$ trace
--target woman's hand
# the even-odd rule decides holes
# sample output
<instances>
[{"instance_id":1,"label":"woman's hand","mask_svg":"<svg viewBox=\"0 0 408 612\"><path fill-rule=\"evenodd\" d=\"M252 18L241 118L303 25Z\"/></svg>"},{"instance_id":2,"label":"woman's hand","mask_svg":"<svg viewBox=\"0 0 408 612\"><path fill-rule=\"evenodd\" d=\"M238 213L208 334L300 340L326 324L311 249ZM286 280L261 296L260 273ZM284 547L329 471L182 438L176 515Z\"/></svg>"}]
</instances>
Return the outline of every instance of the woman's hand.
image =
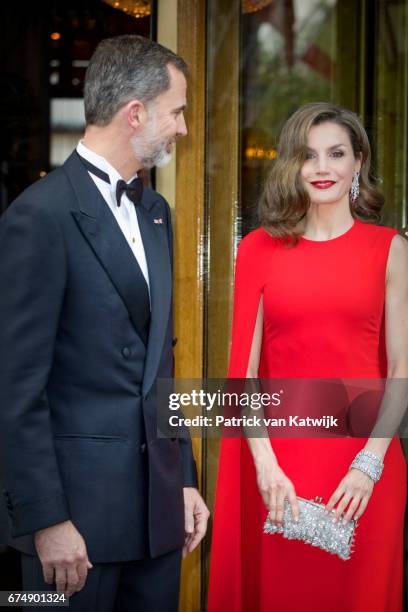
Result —
<instances>
[{"instance_id":1,"label":"woman's hand","mask_svg":"<svg viewBox=\"0 0 408 612\"><path fill-rule=\"evenodd\" d=\"M269 517L271 522L281 526L283 522L284 500L287 498L291 506L293 518L297 521L299 517L299 510L294 485L275 461L270 457L255 461L258 487L263 500L269 512Z\"/></svg>"},{"instance_id":2,"label":"woman's hand","mask_svg":"<svg viewBox=\"0 0 408 612\"><path fill-rule=\"evenodd\" d=\"M333 515L334 520L339 520L345 511L343 520L347 522L353 518L356 520L360 518L364 512L373 491L374 483L372 479L360 470L352 468L342 480L332 495L326 507L327 512L332 512L335 507Z\"/></svg>"}]
</instances>

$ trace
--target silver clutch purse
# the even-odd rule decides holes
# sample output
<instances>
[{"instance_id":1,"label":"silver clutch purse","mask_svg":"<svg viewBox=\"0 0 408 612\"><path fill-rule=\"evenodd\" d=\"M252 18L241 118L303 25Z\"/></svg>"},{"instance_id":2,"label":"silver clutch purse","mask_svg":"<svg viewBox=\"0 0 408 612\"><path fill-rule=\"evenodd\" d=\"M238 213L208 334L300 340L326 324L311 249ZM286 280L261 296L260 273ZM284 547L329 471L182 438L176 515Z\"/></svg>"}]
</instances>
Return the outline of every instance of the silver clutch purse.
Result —
<instances>
[{"instance_id":1,"label":"silver clutch purse","mask_svg":"<svg viewBox=\"0 0 408 612\"><path fill-rule=\"evenodd\" d=\"M320 502L322 498L318 498L314 501L298 497L299 513L299 522L294 522L289 502L285 498L283 521L283 526L277 526L270 521L268 516L264 525L264 534L282 534L286 539L301 540L306 543L338 556L344 560L348 560L353 549L354 539L357 523L354 519L344 525L341 520L333 523L333 517L325 511L325 505Z\"/></svg>"}]
</instances>

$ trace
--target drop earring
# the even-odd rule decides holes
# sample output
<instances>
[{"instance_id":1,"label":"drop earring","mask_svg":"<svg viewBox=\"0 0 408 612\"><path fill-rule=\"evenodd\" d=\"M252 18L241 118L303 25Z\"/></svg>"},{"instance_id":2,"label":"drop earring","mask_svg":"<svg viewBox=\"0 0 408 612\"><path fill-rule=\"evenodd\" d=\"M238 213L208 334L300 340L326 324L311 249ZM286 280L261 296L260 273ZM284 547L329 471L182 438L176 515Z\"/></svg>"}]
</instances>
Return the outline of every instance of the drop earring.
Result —
<instances>
[{"instance_id":1,"label":"drop earring","mask_svg":"<svg viewBox=\"0 0 408 612\"><path fill-rule=\"evenodd\" d=\"M358 171L354 173L351 186L350 193L350 199L353 204L355 203L358 198L360 193L359 182L360 173Z\"/></svg>"}]
</instances>

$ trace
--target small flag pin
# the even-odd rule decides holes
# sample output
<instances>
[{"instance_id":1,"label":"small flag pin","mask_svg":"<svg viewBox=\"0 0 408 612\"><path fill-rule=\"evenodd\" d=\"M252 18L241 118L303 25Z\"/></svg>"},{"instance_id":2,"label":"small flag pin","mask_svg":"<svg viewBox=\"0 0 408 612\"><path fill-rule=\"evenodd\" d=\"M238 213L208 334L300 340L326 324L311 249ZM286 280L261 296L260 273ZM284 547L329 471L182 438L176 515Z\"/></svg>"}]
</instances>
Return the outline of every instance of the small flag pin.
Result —
<instances>
[{"instance_id":1,"label":"small flag pin","mask_svg":"<svg viewBox=\"0 0 408 612\"><path fill-rule=\"evenodd\" d=\"M155 224L163 224L163 219L161 218L157 218L156 220L156 218L153 220Z\"/></svg>"}]
</instances>

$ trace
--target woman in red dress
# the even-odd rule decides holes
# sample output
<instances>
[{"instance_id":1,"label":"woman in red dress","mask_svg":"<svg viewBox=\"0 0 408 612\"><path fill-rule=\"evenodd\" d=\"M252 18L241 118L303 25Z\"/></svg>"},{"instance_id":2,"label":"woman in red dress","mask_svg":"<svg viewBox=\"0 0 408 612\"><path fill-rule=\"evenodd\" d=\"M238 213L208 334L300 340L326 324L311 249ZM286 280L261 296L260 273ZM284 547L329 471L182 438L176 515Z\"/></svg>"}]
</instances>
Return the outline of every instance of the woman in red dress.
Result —
<instances>
[{"instance_id":1,"label":"woman in red dress","mask_svg":"<svg viewBox=\"0 0 408 612\"><path fill-rule=\"evenodd\" d=\"M383 198L369 182L370 150L367 136L356 114L322 102L301 107L284 125L279 146L279 155L268 178L260 206L261 227L242 240L237 255L231 355L228 377L233 378L408 378L408 242L394 230L377 225ZM208 612L402 612L403 521L406 497L406 465L398 437L291 438L222 439L214 518ZM264 534L262 527L269 510L271 521L282 525L284 500L288 500L295 517L299 512L297 496L309 499L322 495L327 510L340 520L359 519L354 552L348 561L301 542ZM367 456L379 470L374 476L367 467ZM360 450L364 454L350 467Z\"/></svg>"}]
</instances>

